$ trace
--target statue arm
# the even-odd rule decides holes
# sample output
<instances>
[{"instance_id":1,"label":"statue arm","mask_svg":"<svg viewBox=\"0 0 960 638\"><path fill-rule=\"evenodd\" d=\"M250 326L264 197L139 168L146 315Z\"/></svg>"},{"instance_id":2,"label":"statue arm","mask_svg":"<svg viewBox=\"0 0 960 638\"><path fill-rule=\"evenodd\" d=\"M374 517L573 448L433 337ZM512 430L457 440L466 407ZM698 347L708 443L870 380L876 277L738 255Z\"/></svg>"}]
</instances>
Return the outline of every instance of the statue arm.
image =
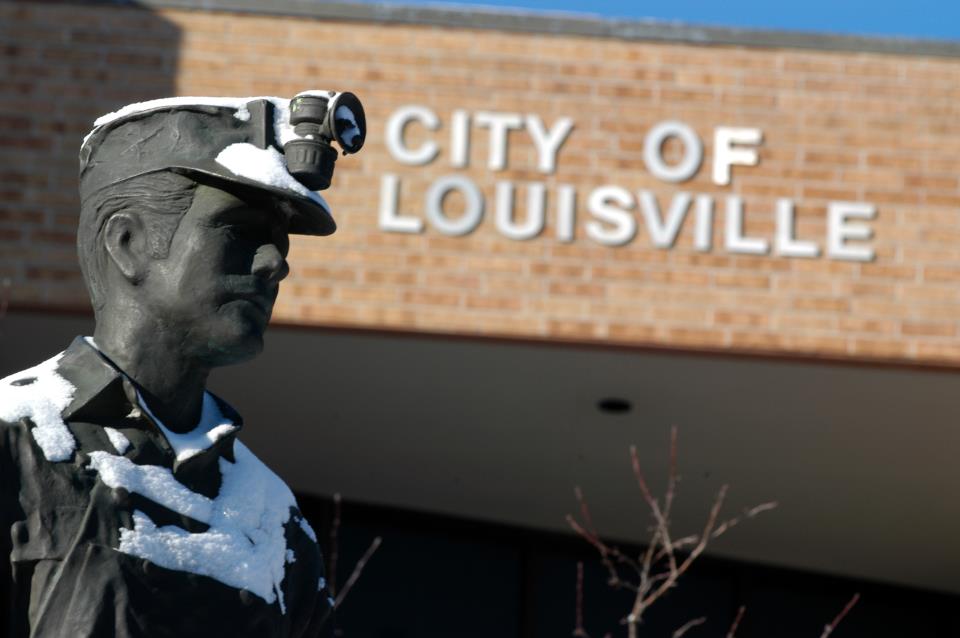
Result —
<instances>
[{"instance_id":1,"label":"statue arm","mask_svg":"<svg viewBox=\"0 0 960 638\"><path fill-rule=\"evenodd\" d=\"M14 598L11 563L10 559L12 550L11 527L15 519L15 511L18 505L17 498L17 489L18 481L10 448L12 426L0 420L0 635L12 635L13 612Z\"/></svg>"},{"instance_id":2,"label":"statue arm","mask_svg":"<svg viewBox=\"0 0 960 638\"><path fill-rule=\"evenodd\" d=\"M0 635L13 637L26 636L30 633L28 611L30 604L30 576L15 568L12 559L14 547L13 527L25 519L20 500L24 478L21 454L25 436L30 437L22 423L14 424L0 419Z\"/></svg>"}]
</instances>

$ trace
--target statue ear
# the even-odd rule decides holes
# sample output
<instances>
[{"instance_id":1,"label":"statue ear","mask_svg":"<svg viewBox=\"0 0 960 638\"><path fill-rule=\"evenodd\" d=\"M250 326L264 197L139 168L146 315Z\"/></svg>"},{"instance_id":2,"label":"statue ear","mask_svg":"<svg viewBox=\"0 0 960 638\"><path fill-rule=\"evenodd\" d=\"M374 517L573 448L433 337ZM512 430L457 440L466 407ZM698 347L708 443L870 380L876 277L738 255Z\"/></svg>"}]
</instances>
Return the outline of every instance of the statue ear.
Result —
<instances>
[{"instance_id":1,"label":"statue ear","mask_svg":"<svg viewBox=\"0 0 960 638\"><path fill-rule=\"evenodd\" d=\"M130 283L137 284L142 281L147 271L147 265L149 260L146 229L139 216L121 212L115 214L108 219L104 227L102 234L105 249L110 258L117 268Z\"/></svg>"}]
</instances>

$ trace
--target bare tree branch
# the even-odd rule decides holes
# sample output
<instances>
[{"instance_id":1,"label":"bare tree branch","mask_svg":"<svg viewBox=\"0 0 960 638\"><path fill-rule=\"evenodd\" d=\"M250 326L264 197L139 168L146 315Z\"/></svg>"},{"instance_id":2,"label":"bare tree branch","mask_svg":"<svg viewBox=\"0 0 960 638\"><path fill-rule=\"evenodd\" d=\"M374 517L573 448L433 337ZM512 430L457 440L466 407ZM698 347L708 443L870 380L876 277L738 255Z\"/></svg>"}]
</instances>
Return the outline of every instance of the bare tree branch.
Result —
<instances>
[{"instance_id":1,"label":"bare tree branch","mask_svg":"<svg viewBox=\"0 0 960 638\"><path fill-rule=\"evenodd\" d=\"M338 592L337 579L337 564L339 556L339 530L341 523L341 513L342 499L340 493L334 493L333 498L333 518L330 530L330 553L327 572L328 576L327 586L330 596L334 598L333 607L337 608L342 604L346 597L361 575L366 565L372 556L382 543L382 537L377 536L361 558L355 565L350 575L344 584L343 588ZM334 626L334 635L339 635L339 630Z\"/></svg>"},{"instance_id":2,"label":"bare tree branch","mask_svg":"<svg viewBox=\"0 0 960 638\"><path fill-rule=\"evenodd\" d=\"M860 594L856 593L831 623L825 626L820 638L828 638L836 628L858 602L860 598Z\"/></svg>"},{"instance_id":3,"label":"bare tree branch","mask_svg":"<svg viewBox=\"0 0 960 638\"><path fill-rule=\"evenodd\" d=\"M675 502L678 478L677 465L677 427L672 427L671 432L667 483L662 503L652 492L642 468L636 446L630 446L631 467L643 502L653 519L650 539L640 557L633 559L602 540L595 526L582 491L579 487L575 489L582 523L570 514L566 518L571 528L595 548L608 572L608 584L615 588L626 588L636 593L629 613L620 621L627 626L629 638L636 638L638 627L647 609L676 585L679 579L706 549L709 542L725 533L746 519L752 518L777 506L776 502L769 502L746 509L738 516L721 521L719 517L729 489L726 484L721 487L709 512L701 534L672 539L670 515ZM619 566L629 566L636 574L636 581L620 577ZM578 613L578 627L573 635L588 638L585 632L577 635L576 631L582 631L582 607ZM676 631L684 632L703 623L696 619ZM735 632L743 612L742 607L730 631ZM582 568L578 573L578 591L582 591ZM678 558L677 551L689 549L682 559ZM578 605L582 605L582 598L578 598Z\"/></svg>"},{"instance_id":4,"label":"bare tree branch","mask_svg":"<svg viewBox=\"0 0 960 638\"><path fill-rule=\"evenodd\" d=\"M328 588L331 596L337 596L337 580L336 573L339 549L338 546L338 537L341 520L341 497L340 493L334 493L333 500L334 512L329 537L330 554L327 573L328 573Z\"/></svg>"},{"instance_id":5,"label":"bare tree branch","mask_svg":"<svg viewBox=\"0 0 960 638\"><path fill-rule=\"evenodd\" d=\"M752 508L745 509L741 515L727 520L720 524L713 533L713 539L718 537L741 522L742 520L752 518L763 512L775 509L779 504L775 501L771 501L756 506Z\"/></svg>"},{"instance_id":6,"label":"bare tree branch","mask_svg":"<svg viewBox=\"0 0 960 638\"><path fill-rule=\"evenodd\" d=\"M359 578L364 568L369 560L382 543L382 538L378 535L373 541L370 546L361 558L356 564L351 574L345 583L343 588L335 599L334 608L338 608L346 597L351 589Z\"/></svg>"},{"instance_id":7,"label":"bare tree branch","mask_svg":"<svg viewBox=\"0 0 960 638\"><path fill-rule=\"evenodd\" d=\"M691 620L673 632L672 638L680 638L688 632L689 630L706 623L706 617L699 617Z\"/></svg>"},{"instance_id":8,"label":"bare tree branch","mask_svg":"<svg viewBox=\"0 0 960 638\"><path fill-rule=\"evenodd\" d=\"M666 516L660 508L657 500L652 495L649 490L639 462L636 446L630 445L631 465L643 498L653 514L657 527L657 532L651 545L655 547L658 540L666 547L671 546L669 530L669 523ZM675 483L674 468L671 461L668 479L668 487L665 502L672 504ZM671 574L676 574L677 566L673 552L667 552L666 556L669 562ZM671 458L676 452L671 448ZM671 442L675 444L675 435ZM672 432L675 434L675 427Z\"/></svg>"},{"instance_id":9,"label":"bare tree branch","mask_svg":"<svg viewBox=\"0 0 960 638\"><path fill-rule=\"evenodd\" d=\"M734 620L727 634L726 638L735 638L735 635L746 609L746 605L741 605L739 608Z\"/></svg>"},{"instance_id":10,"label":"bare tree branch","mask_svg":"<svg viewBox=\"0 0 960 638\"><path fill-rule=\"evenodd\" d=\"M575 627L571 635L577 638L590 638L589 634L585 631L583 623L583 562L578 560L577 567L575 610Z\"/></svg>"},{"instance_id":11,"label":"bare tree branch","mask_svg":"<svg viewBox=\"0 0 960 638\"><path fill-rule=\"evenodd\" d=\"M571 528L595 548L601 556L601 560L608 571L608 584L616 588L625 587L631 589L636 589L631 584L621 579L616 565L625 565L639 574L641 570L640 565L630 557L622 553L617 547L608 545L601 540L593 524L591 515L582 491L579 487L575 487L574 492L579 504L584 523L582 526L573 516L568 514L566 519Z\"/></svg>"}]
</instances>

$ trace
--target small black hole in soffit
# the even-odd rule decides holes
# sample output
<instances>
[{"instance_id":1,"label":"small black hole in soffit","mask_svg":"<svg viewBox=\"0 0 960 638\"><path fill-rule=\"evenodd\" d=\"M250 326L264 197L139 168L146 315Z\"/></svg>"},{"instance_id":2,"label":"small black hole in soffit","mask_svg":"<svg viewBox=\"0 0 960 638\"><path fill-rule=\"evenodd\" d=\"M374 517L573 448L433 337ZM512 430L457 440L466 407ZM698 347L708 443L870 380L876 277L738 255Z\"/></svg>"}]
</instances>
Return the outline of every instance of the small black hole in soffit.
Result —
<instances>
[{"instance_id":1,"label":"small black hole in soffit","mask_svg":"<svg viewBox=\"0 0 960 638\"><path fill-rule=\"evenodd\" d=\"M627 399L616 397L601 398L597 403L597 407L601 412L609 414L624 414L630 412L632 409L632 403Z\"/></svg>"}]
</instances>

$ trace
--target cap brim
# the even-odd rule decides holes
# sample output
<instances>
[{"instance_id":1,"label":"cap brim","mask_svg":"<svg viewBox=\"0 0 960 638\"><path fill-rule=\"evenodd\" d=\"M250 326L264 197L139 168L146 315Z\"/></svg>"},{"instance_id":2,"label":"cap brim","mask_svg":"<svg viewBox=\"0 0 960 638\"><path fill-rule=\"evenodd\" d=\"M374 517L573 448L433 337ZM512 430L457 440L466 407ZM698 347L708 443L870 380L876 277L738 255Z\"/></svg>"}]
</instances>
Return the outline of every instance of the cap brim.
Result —
<instances>
[{"instance_id":1,"label":"cap brim","mask_svg":"<svg viewBox=\"0 0 960 638\"><path fill-rule=\"evenodd\" d=\"M317 201L292 191L267 184L230 173L218 165L208 167L193 165L195 166L171 166L166 169L189 176L202 176L209 180L229 187L233 186L263 194L288 205L279 207L289 214L289 234L327 236L336 232L336 224L329 209Z\"/></svg>"}]
</instances>

